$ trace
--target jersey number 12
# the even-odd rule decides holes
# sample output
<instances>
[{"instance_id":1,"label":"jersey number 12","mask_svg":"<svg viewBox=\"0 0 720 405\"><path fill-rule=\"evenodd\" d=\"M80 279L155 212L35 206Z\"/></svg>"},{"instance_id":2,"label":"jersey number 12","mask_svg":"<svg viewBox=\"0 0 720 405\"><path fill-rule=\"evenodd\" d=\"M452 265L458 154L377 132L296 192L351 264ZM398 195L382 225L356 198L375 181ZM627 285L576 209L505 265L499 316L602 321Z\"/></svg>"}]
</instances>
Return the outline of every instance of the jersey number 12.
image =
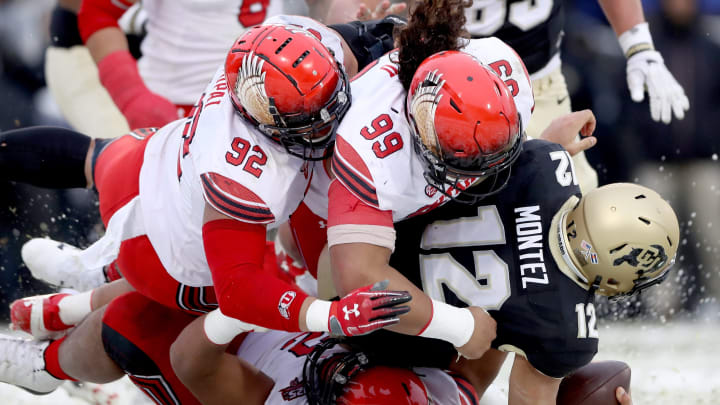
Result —
<instances>
[{"instance_id":1,"label":"jersey number 12","mask_svg":"<svg viewBox=\"0 0 720 405\"><path fill-rule=\"evenodd\" d=\"M511 295L508 265L491 249L473 251L475 274L459 263L448 253L421 255L420 267L423 290L433 299L445 301L443 286L452 291L457 297L468 305L481 307L487 310L498 309ZM502 245L506 244L504 227L496 206L478 206L478 217L465 217L449 221L437 221L427 226L422 236L421 247L425 249L472 246L483 246Z\"/></svg>"}]
</instances>

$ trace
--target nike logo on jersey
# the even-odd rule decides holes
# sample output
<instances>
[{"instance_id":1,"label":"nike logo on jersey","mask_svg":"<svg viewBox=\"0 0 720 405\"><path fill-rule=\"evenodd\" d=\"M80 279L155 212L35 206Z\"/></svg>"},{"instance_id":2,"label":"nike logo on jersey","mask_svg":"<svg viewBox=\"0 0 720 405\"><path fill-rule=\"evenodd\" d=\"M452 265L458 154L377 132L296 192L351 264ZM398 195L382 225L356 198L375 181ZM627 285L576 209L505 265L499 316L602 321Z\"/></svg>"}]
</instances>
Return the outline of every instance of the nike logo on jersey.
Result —
<instances>
[{"instance_id":1,"label":"nike logo on jersey","mask_svg":"<svg viewBox=\"0 0 720 405\"><path fill-rule=\"evenodd\" d=\"M543 231L539 205L533 206L515 208L516 218L516 230L518 251L520 252L519 258L522 288L526 289L528 284L549 284L548 276L544 262L543 247Z\"/></svg>"},{"instance_id":2,"label":"nike logo on jersey","mask_svg":"<svg viewBox=\"0 0 720 405\"><path fill-rule=\"evenodd\" d=\"M560 105L569 97L567 95L561 98L557 99L557 104Z\"/></svg>"}]
</instances>

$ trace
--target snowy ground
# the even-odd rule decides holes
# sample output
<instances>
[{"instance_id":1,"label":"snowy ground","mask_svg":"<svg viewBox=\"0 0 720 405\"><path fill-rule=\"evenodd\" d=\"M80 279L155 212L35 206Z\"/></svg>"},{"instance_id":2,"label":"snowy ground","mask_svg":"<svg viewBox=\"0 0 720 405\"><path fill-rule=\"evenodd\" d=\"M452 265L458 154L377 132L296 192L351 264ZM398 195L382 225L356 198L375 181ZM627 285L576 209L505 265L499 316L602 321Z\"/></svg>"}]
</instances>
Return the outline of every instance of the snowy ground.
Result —
<instances>
[{"instance_id":1,"label":"snowy ground","mask_svg":"<svg viewBox=\"0 0 720 405\"><path fill-rule=\"evenodd\" d=\"M677 322L661 324L623 322L605 323L600 330L600 351L596 359L601 360L609 359L626 361L632 368L632 391L635 405L715 405L720 403L720 324ZM71 384L49 395L36 397L12 386L0 383L0 403L4 405L85 405L89 404L118 405L144 405L149 403L126 378L115 383L99 387L99 391L93 391L94 386L81 390L74 389ZM499 377L506 380L509 370L506 366ZM503 382L499 380L500 391L504 391ZM112 399L108 397L114 393L118 395ZM92 399L86 401L77 395ZM97 401L92 401L93 395Z\"/></svg>"}]
</instances>

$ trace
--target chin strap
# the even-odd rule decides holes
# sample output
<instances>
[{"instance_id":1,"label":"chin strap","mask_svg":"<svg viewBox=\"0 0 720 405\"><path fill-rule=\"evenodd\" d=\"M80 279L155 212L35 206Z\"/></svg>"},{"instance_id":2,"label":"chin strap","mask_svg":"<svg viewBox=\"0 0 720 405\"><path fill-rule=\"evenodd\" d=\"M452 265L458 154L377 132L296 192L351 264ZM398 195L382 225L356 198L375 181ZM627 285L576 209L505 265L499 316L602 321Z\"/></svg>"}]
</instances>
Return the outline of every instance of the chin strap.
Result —
<instances>
[{"instance_id":1,"label":"chin strap","mask_svg":"<svg viewBox=\"0 0 720 405\"><path fill-rule=\"evenodd\" d=\"M586 299L586 306L594 297L596 292L600 286L602 279L601 275L597 275L591 285L590 285Z\"/></svg>"}]
</instances>

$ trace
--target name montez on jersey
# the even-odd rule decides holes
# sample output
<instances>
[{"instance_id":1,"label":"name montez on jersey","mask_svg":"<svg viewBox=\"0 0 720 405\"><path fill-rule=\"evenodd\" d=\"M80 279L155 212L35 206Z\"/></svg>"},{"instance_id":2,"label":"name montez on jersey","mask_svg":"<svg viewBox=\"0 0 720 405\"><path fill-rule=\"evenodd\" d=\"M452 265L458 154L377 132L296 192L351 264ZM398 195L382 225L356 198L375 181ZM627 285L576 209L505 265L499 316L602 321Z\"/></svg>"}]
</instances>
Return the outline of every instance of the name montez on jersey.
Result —
<instances>
[{"instance_id":1,"label":"name montez on jersey","mask_svg":"<svg viewBox=\"0 0 720 405\"><path fill-rule=\"evenodd\" d=\"M518 215L515 219L516 224L517 244L519 253L521 280L523 289L527 288L527 283L544 284L549 284L548 275L544 262L543 249L543 232L539 205L517 208L513 211Z\"/></svg>"}]
</instances>

